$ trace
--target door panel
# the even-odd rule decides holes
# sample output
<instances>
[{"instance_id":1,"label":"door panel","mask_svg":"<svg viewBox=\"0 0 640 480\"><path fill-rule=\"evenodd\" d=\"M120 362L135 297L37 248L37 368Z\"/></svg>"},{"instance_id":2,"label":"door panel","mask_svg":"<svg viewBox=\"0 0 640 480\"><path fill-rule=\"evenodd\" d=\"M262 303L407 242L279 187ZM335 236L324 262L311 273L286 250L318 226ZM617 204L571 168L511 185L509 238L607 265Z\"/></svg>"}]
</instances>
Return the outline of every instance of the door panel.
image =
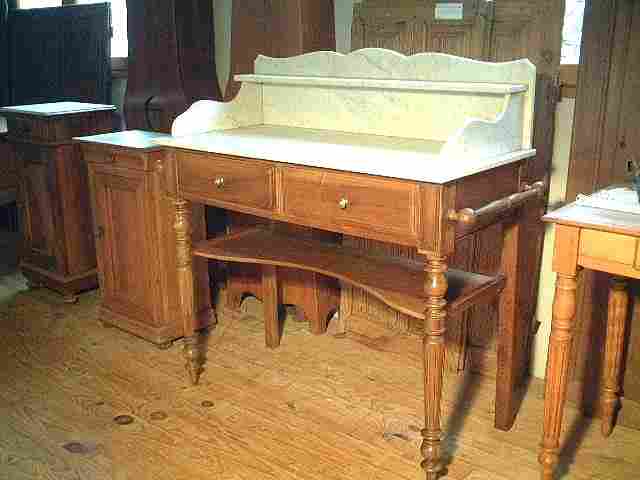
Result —
<instances>
[{"instance_id":1,"label":"door panel","mask_svg":"<svg viewBox=\"0 0 640 480\"><path fill-rule=\"evenodd\" d=\"M61 246L57 244L59 237L56 233L55 213L56 207L55 199L57 198L55 190L56 180L55 160L53 149L25 144L16 144L15 149L17 162L23 166L21 182L21 193L23 201L23 222L25 234L25 242L22 253L24 261L45 269L53 271L59 270L62 266L57 264L56 257L61 258Z\"/></svg>"},{"instance_id":2,"label":"door panel","mask_svg":"<svg viewBox=\"0 0 640 480\"><path fill-rule=\"evenodd\" d=\"M145 322L158 322L158 305L154 304L153 299L159 286L159 280L153 254L145 249L143 245L151 245L150 237L155 236L154 212L155 206L149 199L151 186L145 172L110 169L97 167L95 173L96 232L98 260L103 282L101 287L106 304L123 314Z\"/></svg>"}]
</instances>

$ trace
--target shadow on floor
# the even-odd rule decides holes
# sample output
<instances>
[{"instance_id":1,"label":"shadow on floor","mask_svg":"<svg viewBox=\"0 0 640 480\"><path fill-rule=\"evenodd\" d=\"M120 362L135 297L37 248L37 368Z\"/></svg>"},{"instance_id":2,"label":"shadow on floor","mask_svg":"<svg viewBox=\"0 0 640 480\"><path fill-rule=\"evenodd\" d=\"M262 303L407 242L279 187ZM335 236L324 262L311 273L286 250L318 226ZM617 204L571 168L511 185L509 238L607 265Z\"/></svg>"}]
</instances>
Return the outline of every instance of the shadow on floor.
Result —
<instances>
[{"instance_id":1,"label":"shadow on floor","mask_svg":"<svg viewBox=\"0 0 640 480\"><path fill-rule=\"evenodd\" d=\"M3 304L13 299L17 293L26 289L26 282L24 278L18 271L18 257L19 233L0 229L0 304Z\"/></svg>"}]
</instances>

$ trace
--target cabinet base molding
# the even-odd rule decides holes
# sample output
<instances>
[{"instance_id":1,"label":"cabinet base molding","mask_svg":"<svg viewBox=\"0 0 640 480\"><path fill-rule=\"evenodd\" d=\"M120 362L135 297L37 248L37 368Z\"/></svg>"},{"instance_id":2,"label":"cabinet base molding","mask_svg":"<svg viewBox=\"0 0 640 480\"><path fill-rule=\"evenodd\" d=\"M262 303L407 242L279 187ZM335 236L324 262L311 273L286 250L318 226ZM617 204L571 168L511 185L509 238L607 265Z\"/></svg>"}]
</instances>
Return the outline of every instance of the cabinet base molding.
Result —
<instances>
[{"instance_id":1,"label":"cabinet base molding","mask_svg":"<svg viewBox=\"0 0 640 480\"><path fill-rule=\"evenodd\" d=\"M74 303L77 298L76 295L84 291L94 289L98 287L98 278L96 269L92 269L82 273L70 276L63 276L51 271L46 270L24 261L20 263L20 268L22 273L30 285L48 288L57 292L63 295L66 303Z\"/></svg>"},{"instance_id":2,"label":"cabinet base molding","mask_svg":"<svg viewBox=\"0 0 640 480\"><path fill-rule=\"evenodd\" d=\"M184 337L183 330L179 325L174 324L160 325L156 327L150 324L149 320L145 321L135 319L130 316L124 315L114 311L103 304L98 308L98 321L103 325L107 327L115 327L152 343L159 347L165 347L175 340ZM198 312L198 324L201 329L212 328L216 323L216 315L212 308L208 307Z\"/></svg>"}]
</instances>

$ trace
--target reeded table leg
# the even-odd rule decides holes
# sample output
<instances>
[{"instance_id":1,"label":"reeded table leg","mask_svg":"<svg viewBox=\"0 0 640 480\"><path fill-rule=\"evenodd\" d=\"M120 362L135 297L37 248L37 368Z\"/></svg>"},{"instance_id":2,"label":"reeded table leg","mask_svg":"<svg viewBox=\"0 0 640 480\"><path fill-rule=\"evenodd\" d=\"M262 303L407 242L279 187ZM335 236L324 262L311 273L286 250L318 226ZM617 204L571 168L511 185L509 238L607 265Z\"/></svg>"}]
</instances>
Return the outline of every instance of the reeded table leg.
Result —
<instances>
[{"instance_id":1,"label":"reeded table leg","mask_svg":"<svg viewBox=\"0 0 640 480\"><path fill-rule=\"evenodd\" d=\"M568 380L568 369L574 332L576 305L576 289L577 285L576 276L559 273L556 282L556 287L552 319L552 328L549 346L548 361L546 371L544 406L544 420L542 446L538 461L542 464L542 480L551 480L558 461L559 441Z\"/></svg>"},{"instance_id":2,"label":"reeded table leg","mask_svg":"<svg viewBox=\"0 0 640 480\"><path fill-rule=\"evenodd\" d=\"M194 293L194 280L192 260L191 231L191 212L190 203L180 198L174 201L176 214L174 226L176 237L176 257L178 288L184 327L184 354L186 361L186 369L192 384L196 385L203 370L204 359L199 347L199 340L196 328Z\"/></svg>"},{"instance_id":3,"label":"reeded table leg","mask_svg":"<svg viewBox=\"0 0 640 480\"><path fill-rule=\"evenodd\" d=\"M427 297L428 306L426 312L423 341L424 383L425 427L421 432L423 439L421 450L424 459L421 464L426 473L426 480L436 480L440 472L443 468L441 447L442 435L440 424L441 413L440 409L443 379L444 358L445 354L446 308L445 296L448 286L444 272L448 269L444 258L427 259L426 269L425 293Z\"/></svg>"},{"instance_id":4,"label":"reeded table leg","mask_svg":"<svg viewBox=\"0 0 640 480\"><path fill-rule=\"evenodd\" d=\"M603 386L601 394L602 413L601 434L606 437L612 433L614 417L619 404L618 394L620 390L620 372L621 368L628 303L627 283L626 279L619 277L612 277L609 292L605 355L603 377Z\"/></svg>"}]
</instances>

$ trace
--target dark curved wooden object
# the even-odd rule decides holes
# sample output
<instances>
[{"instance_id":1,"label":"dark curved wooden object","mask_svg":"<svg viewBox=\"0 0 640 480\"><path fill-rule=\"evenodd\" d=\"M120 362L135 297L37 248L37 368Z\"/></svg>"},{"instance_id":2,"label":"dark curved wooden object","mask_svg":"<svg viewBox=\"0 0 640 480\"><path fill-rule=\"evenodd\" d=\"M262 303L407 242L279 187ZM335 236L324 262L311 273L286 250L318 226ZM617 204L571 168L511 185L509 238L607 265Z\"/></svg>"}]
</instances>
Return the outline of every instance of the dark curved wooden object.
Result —
<instances>
[{"instance_id":1,"label":"dark curved wooden object","mask_svg":"<svg viewBox=\"0 0 640 480\"><path fill-rule=\"evenodd\" d=\"M424 292L424 263L406 258L370 255L359 249L319 241L306 237L277 232L267 228L258 227L245 229L229 235L201 242L193 246L193 255L217 260L303 269L345 281L365 290L389 306L415 318L424 320L428 302ZM490 276L449 269L445 274L448 285L446 300L449 314L460 313L472 306L494 300L504 285L504 276Z\"/></svg>"},{"instance_id":2,"label":"dark curved wooden object","mask_svg":"<svg viewBox=\"0 0 640 480\"><path fill-rule=\"evenodd\" d=\"M258 54L276 57L287 57L318 50L336 50L335 35L334 6L332 0L234 0L232 8L231 51L231 69L229 79L224 95L225 101L234 98L240 87L240 83L233 80L234 74L254 73L254 61Z\"/></svg>"},{"instance_id":3,"label":"dark curved wooden object","mask_svg":"<svg viewBox=\"0 0 640 480\"><path fill-rule=\"evenodd\" d=\"M127 88L124 105L127 128L169 132L176 116L183 112L196 100L207 99L219 100L221 96L217 80L215 61L213 21L213 6L211 0L127 0L129 55Z\"/></svg>"}]
</instances>

